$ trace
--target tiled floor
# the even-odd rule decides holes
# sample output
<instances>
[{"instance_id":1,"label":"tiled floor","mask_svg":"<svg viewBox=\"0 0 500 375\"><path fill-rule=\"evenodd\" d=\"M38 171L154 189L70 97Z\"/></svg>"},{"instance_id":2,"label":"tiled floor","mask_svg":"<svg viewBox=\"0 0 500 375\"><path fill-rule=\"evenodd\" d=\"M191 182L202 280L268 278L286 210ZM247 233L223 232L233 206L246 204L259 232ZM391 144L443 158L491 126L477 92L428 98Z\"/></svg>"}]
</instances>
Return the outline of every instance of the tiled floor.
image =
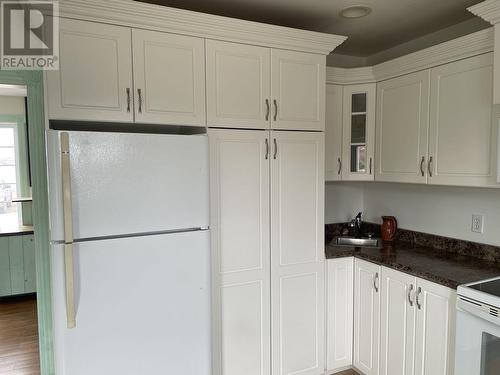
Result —
<instances>
[{"instance_id":1,"label":"tiled floor","mask_svg":"<svg viewBox=\"0 0 500 375\"><path fill-rule=\"evenodd\" d=\"M36 300L35 296L4 299L0 299L0 375L39 375L38 329L37 324Z\"/></svg>"},{"instance_id":2,"label":"tiled floor","mask_svg":"<svg viewBox=\"0 0 500 375\"><path fill-rule=\"evenodd\" d=\"M335 375L360 375L359 373L354 370L347 370L337 373L333 374Z\"/></svg>"}]
</instances>

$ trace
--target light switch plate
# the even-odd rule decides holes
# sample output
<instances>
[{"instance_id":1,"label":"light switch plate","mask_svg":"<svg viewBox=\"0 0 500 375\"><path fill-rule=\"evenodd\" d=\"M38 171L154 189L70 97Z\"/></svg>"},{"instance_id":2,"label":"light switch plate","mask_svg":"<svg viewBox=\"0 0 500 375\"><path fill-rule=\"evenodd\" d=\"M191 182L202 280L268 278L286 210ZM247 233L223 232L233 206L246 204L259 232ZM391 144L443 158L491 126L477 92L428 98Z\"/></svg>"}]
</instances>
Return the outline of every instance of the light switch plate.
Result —
<instances>
[{"instance_id":1,"label":"light switch plate","mask_svg":"<svg viewBox=\"0 0 500 375\"><path fill-rule=\"evenodd\" d=\"M481 233L482 234L484 230L484 215L474 214L472 216L472 229L471 227L472 232L479 233Z\"/></svg>"}]
</instances>

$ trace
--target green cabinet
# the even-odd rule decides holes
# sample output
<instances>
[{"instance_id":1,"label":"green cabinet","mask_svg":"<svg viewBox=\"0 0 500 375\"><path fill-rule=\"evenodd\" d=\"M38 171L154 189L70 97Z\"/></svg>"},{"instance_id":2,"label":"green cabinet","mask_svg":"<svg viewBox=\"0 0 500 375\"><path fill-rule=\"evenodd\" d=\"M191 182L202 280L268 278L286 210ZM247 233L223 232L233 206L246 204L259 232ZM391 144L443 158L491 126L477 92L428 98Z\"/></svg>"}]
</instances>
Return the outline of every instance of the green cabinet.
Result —
<instances>
[{"instance_id":1,"label":"green cabinet","mask_svg":"<svg viewBox=\"0 0 500 375\"><path fill-rule=\"evenodd\" d=\"M25 235L21 235L0 237L0 297L12 295L36 292L36 273L35 256L34 237L32 233Z\"/></svg>"}]
</instances>

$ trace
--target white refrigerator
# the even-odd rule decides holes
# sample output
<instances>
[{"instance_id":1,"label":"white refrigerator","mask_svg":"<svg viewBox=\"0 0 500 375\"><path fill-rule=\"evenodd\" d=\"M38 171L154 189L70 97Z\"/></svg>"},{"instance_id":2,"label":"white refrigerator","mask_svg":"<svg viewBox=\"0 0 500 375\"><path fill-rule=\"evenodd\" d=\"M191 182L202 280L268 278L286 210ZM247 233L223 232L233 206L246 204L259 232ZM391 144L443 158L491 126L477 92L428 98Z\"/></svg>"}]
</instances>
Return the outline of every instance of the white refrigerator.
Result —
<instances>
[{"instance_id":1,"label":"white refrigerator","mask_svg":"<svg viewBox=\"0 0 500 375\"><path fill-rule=\"evenodd\" d=\"M208 144L206 135L139 134L49 130L47 134L51 238L51 263L54 345L56 375L169 375L186 374L207 375L211 374L210 303L210 270Z\"/></svg>"}]
</instances>

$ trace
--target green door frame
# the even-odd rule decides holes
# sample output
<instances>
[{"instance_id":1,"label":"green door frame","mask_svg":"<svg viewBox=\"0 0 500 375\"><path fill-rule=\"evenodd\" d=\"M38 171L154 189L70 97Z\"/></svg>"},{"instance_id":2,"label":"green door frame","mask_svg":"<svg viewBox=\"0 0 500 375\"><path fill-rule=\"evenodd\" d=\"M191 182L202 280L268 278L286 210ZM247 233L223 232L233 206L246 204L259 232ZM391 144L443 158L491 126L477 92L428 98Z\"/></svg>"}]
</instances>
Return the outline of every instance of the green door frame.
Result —
<instances>
[{"instance_id":1,"label":"green door frame","mask_svg":"<svg viewBox=\"0 0 500 375\"><path fill-rule=\"evenodd\" d=\"M36 257L36 275L39 345L41 375L55 375L54 364L52 319L50 262L49 241L49 214L45 130L44 100L43 91L43 73L39 71L0 71L0 84L27 85L28 96L29 140L29 146L32 168L33 219Z\"/></svg>"}]
</instances>

